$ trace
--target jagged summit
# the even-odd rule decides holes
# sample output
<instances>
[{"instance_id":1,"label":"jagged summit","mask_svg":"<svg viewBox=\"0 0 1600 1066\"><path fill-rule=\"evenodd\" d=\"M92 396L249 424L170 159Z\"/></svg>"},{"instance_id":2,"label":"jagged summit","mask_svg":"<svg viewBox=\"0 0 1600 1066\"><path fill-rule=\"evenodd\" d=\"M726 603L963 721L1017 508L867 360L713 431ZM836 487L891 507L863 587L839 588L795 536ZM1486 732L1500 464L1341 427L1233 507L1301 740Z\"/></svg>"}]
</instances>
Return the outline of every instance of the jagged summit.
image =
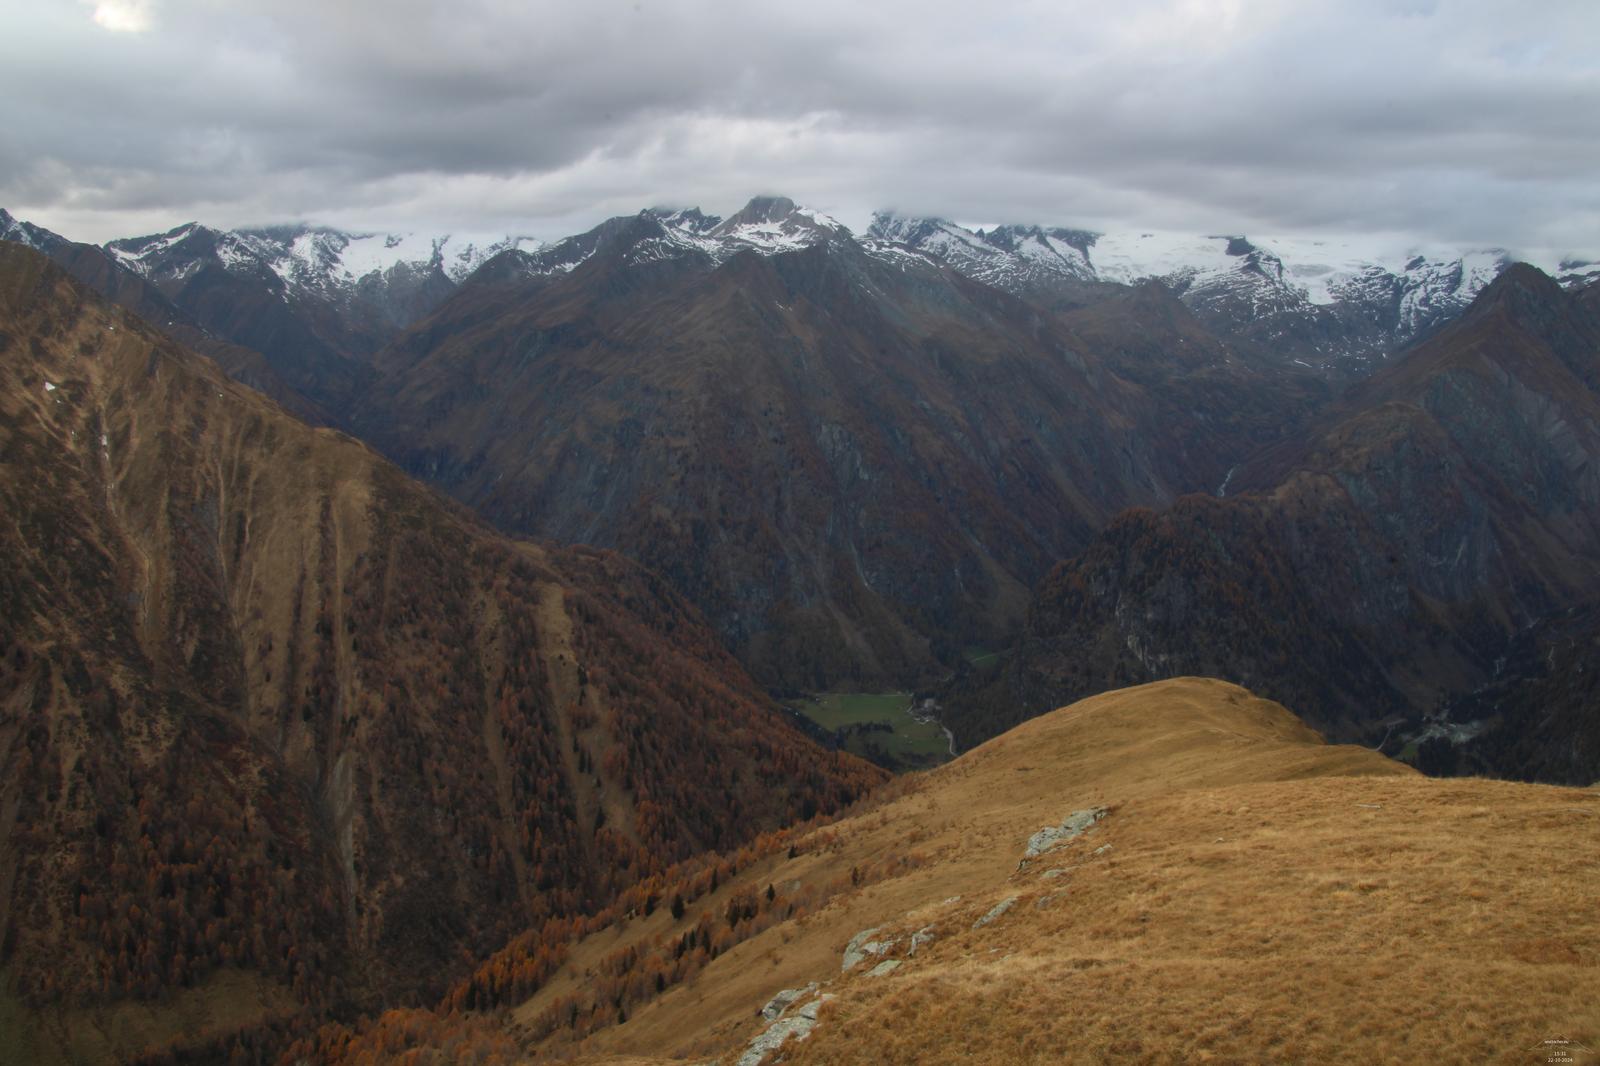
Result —
<instances>
[{"instance_id":1,"label":"jagged summit","mask_svg":"<svg viewBox=\"0 0 1600 1066\"><path fill-rule=\"evenodd\" d=\"M659 220L666 227L697 233L706 233L716 228L722 221L720 216L704 214L698 207L680 208L665 206L657 206L646 209L644 213Z\"/></svg>"},{"instance_id":2,"label":"jagged summit","mask_svg":"<svg viewBox=\"0 0 1600 1066\"><path fill-rule=\"evenodd\" d=\"M786 197L781 196L760 195L752 198L743 208L724 223L725 227L735 227L745 225L780 222L795 212L797 207L794 201Z\"/></svg>"},{"instance_id":3,"label":"jagged summit","mask_svg":"<svg viewBox=\"0 0 1600 1066\"><path fill-rule=\"evenodd\" d=\"M741 242L760 251L771 253L801 248L830 239L848 239L852 236L849 230L835 219L814 210L796 205L794 201L782 196L756 196L746 206L711 232L714 237Z\"/></svg>"}]
</instances>

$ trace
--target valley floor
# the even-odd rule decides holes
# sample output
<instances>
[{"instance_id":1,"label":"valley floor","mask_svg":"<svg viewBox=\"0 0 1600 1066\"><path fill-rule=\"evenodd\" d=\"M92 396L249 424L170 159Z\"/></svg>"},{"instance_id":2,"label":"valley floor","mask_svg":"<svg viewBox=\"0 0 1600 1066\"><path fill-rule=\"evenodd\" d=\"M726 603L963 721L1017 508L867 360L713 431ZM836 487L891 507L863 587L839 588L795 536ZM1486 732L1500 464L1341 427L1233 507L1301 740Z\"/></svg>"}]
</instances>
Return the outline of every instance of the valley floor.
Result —
<instances>
[{"instance_id":1,"label":"valley floor","mask_svg":"<svg viewBox=\"0 0 1600 1066\"><path fill-rule=\"evenodd\" d=\"M822 729L835 734L844 750L896 771L927 769L945 762L954 755L953 742L947 730L930 714L920 713L910 694L905 692L883 693L827 693L814 695L790 702L789 707Z\"/></svg>"}]
</instances>

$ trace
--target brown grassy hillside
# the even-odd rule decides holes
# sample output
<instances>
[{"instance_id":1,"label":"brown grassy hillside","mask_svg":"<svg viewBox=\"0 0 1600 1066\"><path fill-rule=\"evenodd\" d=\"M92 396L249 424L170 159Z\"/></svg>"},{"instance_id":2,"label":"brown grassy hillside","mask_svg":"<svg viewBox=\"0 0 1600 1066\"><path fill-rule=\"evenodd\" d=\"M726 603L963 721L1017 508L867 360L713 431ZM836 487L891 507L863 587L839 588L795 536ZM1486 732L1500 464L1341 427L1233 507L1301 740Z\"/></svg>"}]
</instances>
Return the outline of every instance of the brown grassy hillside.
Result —
<instances>
[{"instance_id":1,"label":"brown grassy hillside","mask_svg":"<svg viewBox=\"0 0 1600 1066\"><path fill-rule=\"evenodd\" d=\"M460 1015L454 1029L503 1040L506 1061L572 1060L587 1063L734 1062L768 1023L756 1014L775 993L817 982L825 1000L809 1038L782 1046L785 1063L1252 1062L1526 1062L1539 1041L1561 1037L1600 1047L1599 793L1483 780L1434 781L1362 748L1327 745L1284 708L1222 681L1185 678L1109 693L1035 719L932 773L903 780L879 803L749 867L675 920L663 909L584 938L544 989L514 1010ZM550 1008L595 987L621 960L679 940L710 917L720 925L732 901L770 886L797 914L730 947L685 981L625 1011L586 1036L540 1025ZM1084 835L1023 863L1025 845L1035 831L1095 805L1109 813ZM871 928L887 950L842 973L841 954L855 934ZM430 1047L402 1040L400 1018L369 1030L351 1049ZM802 902L825 885L846 886L816 908ZM1008 898L1015 902L986 926L973 925ZM814 997L805 995L782 1016L792 1020ZM870 975L884 961L899 961L892 973ZM917 932L933 934L909 952Z\"/></svg>"},{"instance_id":2,"label":"brown grassy hillside","mask_svg":"<svg viewBox=\"0 0 1600 1066\"><path fill-rule=\"evenodd\" d=\"M760 832L847 803L884 775L846 756L825 754L788 726L687 605L652 576L608 553L552 549L504 539L340 433L310 429L132 316L99 301L34 252L0 244L0 747L0 1040L38 1057L125 1058L150 1044L203 1040L298 1010L318 1017L435 997L478 959L530 924L600 909L625 888L705 848L732 848ZM156 1016L125 1025L117 1009L145 1004Z\"/></svg>"}]
</instances>

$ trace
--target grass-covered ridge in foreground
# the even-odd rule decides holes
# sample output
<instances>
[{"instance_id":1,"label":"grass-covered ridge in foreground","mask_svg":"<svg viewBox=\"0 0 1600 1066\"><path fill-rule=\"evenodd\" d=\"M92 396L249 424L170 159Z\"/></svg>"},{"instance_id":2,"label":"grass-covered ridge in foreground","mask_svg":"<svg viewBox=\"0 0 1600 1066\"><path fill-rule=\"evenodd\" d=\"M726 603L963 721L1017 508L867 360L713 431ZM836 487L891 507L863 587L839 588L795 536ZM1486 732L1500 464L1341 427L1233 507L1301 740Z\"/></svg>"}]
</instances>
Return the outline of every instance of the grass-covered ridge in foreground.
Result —
<instances>
[{"instance_id":1,"label":"grass-covered ridge in foreground","mask_svg":"<svg viewBox=\"0 0 1600 1066\"><path fill-rule=\"evenodd\" d=\"M525 1023L635 947L670 944L737 897L773 886L791 896L862 873L860 883L725 950L689 977L623 1012L596 1004L597 1029L580 1038L558 1030L516 1056L556 1051L586 1063L734 1060L767 1023L756 1014L774 993L818 982L825 1001L809 1038L782 1046L786 1063L929 1062L1379 1062L1526 1062L1538 1042L1559 1037L1600 1048L1600 792L1482 780L1431 780L1361 747L1329 746L1285 709L1226 682L1186 678L1105 694L1030 721L935 771L897 780L878 803L742 870L675 920L664 906L576 941L547 987L511 1011L464 1014L455 1024L494 1034ZM1089 833L1022 864L1029 836L1093 805L1110 812ZM889 951L842 973L841 953L853 935L876 926ZM396 1034L379 1025L353 1046L429 1046L378 1042ZM1012 896L1013 906L981 929L973 923ZM908 955L910 935L926 928L936 937ZM885 977L868 975L884 959L901 962Z\"/></svg>"}]
</instances>

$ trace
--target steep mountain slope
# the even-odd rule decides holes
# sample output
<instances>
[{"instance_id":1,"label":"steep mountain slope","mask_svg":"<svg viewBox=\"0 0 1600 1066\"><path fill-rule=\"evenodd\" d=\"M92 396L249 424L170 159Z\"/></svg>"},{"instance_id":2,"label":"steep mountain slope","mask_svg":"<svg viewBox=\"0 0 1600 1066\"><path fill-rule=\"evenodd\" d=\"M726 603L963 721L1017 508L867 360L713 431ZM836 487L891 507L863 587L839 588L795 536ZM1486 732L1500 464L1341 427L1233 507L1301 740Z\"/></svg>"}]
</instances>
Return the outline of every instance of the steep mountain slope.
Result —
<instances>
[{"instance_id":1,"label":"steep mountain slope","mask_svg":"<svg viewBox=\"0 0 1600 1066\"><path fill-rule=\"evenodd\" d=\"M1568 293L1530 266L1503 273L1462 319L1353 392L1296 444L1284 444L1238 472L1236 488L1256 491L1225 499L1186 498L1164 513L1137 510L1117 518L1082 555L1058 567L1038 588L1024 639L995 680L969 679L952 703L953 728L969 743L1068 698L1135 681L1201 671L1230 674L1293 704L1319 726L1350 737L1393 715L1419 720L1443 698L1485 685L1512 635L1548 614L1600 598L1600 321L1589 293ZM1551 735L1534 741L1550 757L1568 738Z\"/></svg>"},{"instance_id":2,"label":"steep mountain slope","mask_svg":"<svg viewBox=\"0 0 1600 1066\"><path fill-rule=\"evenodd\" d=\"M1600 793L1502 782L1429 780L1366 749L1327 746L1289 711L1226 682L1186 678L1103 695L1045 715L885 795L879 803L749 864L684 905L629 917L574 943L535 994L506 1015L492 1010L397 1016L321 1044L331 1062L356 1062L364 1052L477 1044L492 1061L568 1060L582 1063L763 1062L1377 1062L1422 1055L1445 1061L1520 1061L1543 1040L1562 1038L1593 1048L1600 1037L1600 922L1589 875L1600 866Z\"/></svg>"},{"instance_id":3,"label":"steep mountain slope","mask_svg":"<svg viewBox=\"0 0 1600 1066\"><path fill-rule=\"evenodd\" d=\"M1056 557L1083 544L1117 509L1216 484L1260 430L1247 392L1261 382L1179 308L1142 331L1127 364L1161 351L1178 373L1176 386L1160 394L1114 374L1094 349L1039 309L916 256L867 247L785 201L761 201L700 237L647 212L529 257L508 252L373 363L382 379L351 423L353 430L505 528L616 548L660 571L697 604L762 681L793 688L909 680L932 675L964 645L1000 640L1018 621L1026 589ZM805 247L763 255L716 242L785 232ZM1108 310L1096 328L1138 317ZM1204 377L1217 385L1179 393Z\"/></svg>"},{"instance_id":4,"label":"steep mountain slope","mask_svg":"<svg viewBox=\"0 0 1600 1066\"><path fill-rule=\"evenodd\" d=\"M1479 292L1512 262L1500 250L1419 253L1373 258L1370 252L1340 241L1273 240L1253 241L1240 236L1195 236L1158 232L1097 233L1035 226L1003 226L975 232L945 221L882 212L875 216L868 235L935 255L964 274L1051 307L1068 308L1092 302L1114 286L1157 280L1171 288L1207 325L1229 339L1272 352L1281 363L1297 362L1342 379L1369 374L1392 352L1429 335L1461 313ZM1580 286L1593 268L1587 263L1562 263L1562 280Z\"/></svg>"},{"instance_id":5,"label":"steep mountain slope","mask_svg":"<svg viewBox=\"0 0 1600 1066\"><path fill-rule=\"evenodd\" d=\"M600 908L625 887L703 848L732 846L763 830L845 804L883 776L849 757L821 752L778 715L690 609L655 577L605 552L546 548L504 540L344 435L308 428L130 314L103 304L34 251L0 242L0 632L0 950L7 1043L79 1061L126 1057L145 1041L202 1040L196 1026L250 1029L281 1013L341 1011L433 995L468 963L531 922Z\"/></svg>"}]
</instances>

